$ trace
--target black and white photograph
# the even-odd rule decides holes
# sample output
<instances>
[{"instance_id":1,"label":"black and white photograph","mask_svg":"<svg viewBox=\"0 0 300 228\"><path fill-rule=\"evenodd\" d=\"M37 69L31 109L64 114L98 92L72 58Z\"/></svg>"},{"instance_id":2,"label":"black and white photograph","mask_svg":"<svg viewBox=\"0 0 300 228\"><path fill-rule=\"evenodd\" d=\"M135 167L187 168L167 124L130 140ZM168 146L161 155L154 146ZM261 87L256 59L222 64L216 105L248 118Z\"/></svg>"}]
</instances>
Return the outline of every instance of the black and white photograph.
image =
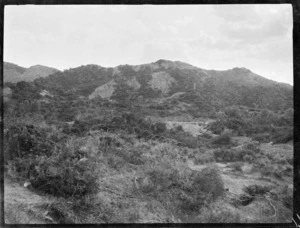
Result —
<instances>
[{"instance_id":1,"label":"black and white photograph","mask_svg":"<svg viewBox=\"0 0 300 228\"><path fill-rule=\"evenodd\" d=\"M289 224L293 222L294 160L294 123L293 4L150 4L40 5L31 4L27 5L4 5L2 109L3 136L4 224L152 224L259 224L272 223Z\"/></svg>"}]
</instances>

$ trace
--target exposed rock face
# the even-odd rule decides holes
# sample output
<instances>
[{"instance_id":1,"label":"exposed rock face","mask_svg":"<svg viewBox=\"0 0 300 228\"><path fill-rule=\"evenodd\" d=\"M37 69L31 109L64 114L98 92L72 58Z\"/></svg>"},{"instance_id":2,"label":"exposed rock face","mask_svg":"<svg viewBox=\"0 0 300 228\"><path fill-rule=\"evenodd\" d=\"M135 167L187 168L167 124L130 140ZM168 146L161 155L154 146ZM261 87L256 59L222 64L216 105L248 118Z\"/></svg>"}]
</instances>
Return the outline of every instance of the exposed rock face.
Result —
<instances>
[{"instance_id":1,"label":"exposed rock face","mask_svg":"<svg viewBox=\"0 0 300 228\"><path fill-rule=\"evenodd\" d=\"M121 71L120 73L119 67L114 67L113 70L112 76L115 76L120 75Z\"/></svg>"},{"instance_id":2,"label":"exposed rock face","mask_svg":"<svg viewBox=\"0 0 300 228\"><path fill-rule=\"evenodd\" d=\"M136 72L140 71L141 67L141 65L134 65L136 66L132 66L132 69Z\"/></svg>"},{"instance_id":3,"label":"exposed rock face","mask_svg":"<svg viewBox=\"0 0 300 228\"><path fill-rule=\"evenodd\" d=\"M141 86L139 82L137 81L136 77L133 77L133 78L127 81L126 80L126 84L135 90L141 89L140 88Z\"/></svg>"},{"instance_id":4,"label":"exposed rock face","mask_svg":"<svg viewBox=\"0 0 300 228\"><path fill-rule=\"evenodd\" d=\"M115 90L114 85L115 87L115 83L116 84L114 80L112 80L107 83L95 89L95 90L89 97L89 99L96 98L94 97L100 96L102 98L110 98L114 92Z\"/></svg>"},{"instance_id":5,"label":"exposed rock face","mask_svg":"<svg viewBox=\"0 0 300 228\"><path fill-rule=\"evenodd\" d=\"M167 94L170 90L172 83L175 83L174 77L173 79L168 73L161 71L162 72L157 72L152 74L152 79L149 83L152 89L156 89L161 91L163 94Z\"/></svg>"}]
</instances>

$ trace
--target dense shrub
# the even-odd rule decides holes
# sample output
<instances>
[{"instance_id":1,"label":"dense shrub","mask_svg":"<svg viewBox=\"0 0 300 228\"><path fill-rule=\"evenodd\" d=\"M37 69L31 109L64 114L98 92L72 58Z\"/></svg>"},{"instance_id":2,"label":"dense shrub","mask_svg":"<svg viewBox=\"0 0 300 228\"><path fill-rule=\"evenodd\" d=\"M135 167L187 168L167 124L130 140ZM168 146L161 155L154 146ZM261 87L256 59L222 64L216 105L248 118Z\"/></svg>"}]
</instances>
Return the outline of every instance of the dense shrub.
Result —
<instances>
[{"instance_id":1,"label":"dense shrub","mask_svg":"<svg viewBox=\"0 0 300 228\"><path fill-rule=\"evenodd\" d=\"M214 201L224 193L224 185L220 172L217 167L213 166L212 166L202 170L201 172L197 172L193 179L193 185L192 183L193 188L198 189L198 190L207 194L210 194L211 200L213 200Z\"/></svg>"},{"instance_id":2,"label":"dense shrub","mask_svg":"<svg viewBox=\"0 0 300 228\"><path fill-rule=\"evenodd\" d=\"M29 156L50 156L57 147L56 142L60 141L64 137L54 128L48 127L38 127L33 125L29 125L22 123L17 123L6 130L4 137L4 156L6 162L12 160L16 158L21 158Z\"/></svg>"},{"instance_id":3,"label":"dense shrub","mask_svg":"<svg viewBox=\"0 0 300 228\"><path fill-rule=\"evenodd\" d=\"M177 125L179 126L176 126L175 130L180 131L184 131L182 126L181 125Z\"/></svg>"},{"instance_id":4,"label":"dense shrub","mask_svg":"<svg viewBox=\"0 0 300 228\"><path fill-rule=\"evenodd\" d=\"M206 139L211 139L213 136L210 134L206 132L205 131L202 135L201 133L201 137L205 138Z\"/></svg>"},{"instance_id":5,"label":"dense shrub","mask_svg":"<svg viewBox=\"0 0 300 228\"><path fill-rule=\"evenodd\" d=\"M227 146L231 144L232 143L230 134L226 133L223 134L219 135L221 136L217 136L211 139L211 144L215 146Z\"/></svg>"},{"instance_id":6,"label":"dense shrub","mask_svg":"<svg viewBox=\"0 0 300 228\"><path fill-rule=\"evenodd\" d=\"M216 161L221 162L232 162L236 161L236 151L231 149L223 149L219 148L215 150L214 151L214 156Z\"/></svg>"},{"instance_id":7,"label":"dense shrub","mask_svg":"<svg viewBox=\"0 0 300 228\"><path fill-rule=\"evenodd\" d=\"M271 134L269 133L261 133L257 134L253 134L252 137L253 140L258 141L264 143L270 142L271 136Z\"/></svg>"},{"instance_id":8,"label":"dense shrub","mask_svg":"<svg viewBox=\"0 0 300 228\"><path fill-rule=\"evenodd\" d=\"M227 107L222 115L218 115L218 120L213 122L208 125L209 130L216 134L221 134L222 131L227 128L232 130L239 135L246 135L253 138L258 141L263 142L267 142L271 140L280 143L286 143L293 138L292 132L293 118L293 110L291 109L287 110L285 114L276 113L267 109L263 110L258 110L254 113L246 108L241 109L237 107Z\"/></svg>"},{"instance_id":9,"label":"dense shrub","mask_svg":"<svg viewBox=\"0 0 300 228\"><path fill-rule=\"evenodd\" d=\"M293 209L293 189L289 188L286 185L281 187L275 192L276 199L277 198L282 201L285 206L290 209Z\"/></svg>"},{"instance_id":10,"label":"dense shrub","mask_svg":"<svg viewBox=\"0 0 300 228\"><path fill-rule=\"evenodd\" d=\"M217 200L219 197L223 195L224 191L224 184L218 169L215 167L206 168L200 172L193 172L190 184L183 187L185 190L179 196L181 200L179 206L183 211L188 212L193 211L197 211L201 208L208 205L213 202Z\"/></svg>"},{"instance_id":11,"label":"dense shrub","mask_svg":"<svg viewBox=\"0 0 300 228\"><path fill-rule=\"evenodd\" d=\"M94 192L97 187L97 180L95 159L88 153L82 152L73 139L66 143L65 137L60 137L59 132L54 128L47 126L40 127L29 125L17 124L7 129L5 140L5 161L8 168L8 173L18 179L25 180L29 180L34 188L40 191L58 196L71 197L69 196L78 197ZM87 160L80 161L83 156Z\"/></svg>"},{"instance_id":12,"label":"dense shrub","mask_svg":"<svg viewBox=\"0 0 300 228\"><path fill-rule=\"evenodd\" d=\"M238 133L239 135L243 135L245 134L245 130L243 130L247 128L247 127L246 123L243 120L235 118L228 118L225 123L226 128L233 130L233 131Z\"/></svg>"},{"instance_id":13,"label":"dense shrub","mask_svg":"<svg viewBox=\"0 0 300 228\"><path fill-rule=\"evenodd\" d=\"M259 185L253 184L255 185L249 185L243 188L243 191L253 196L258 195L263 195L270 191L272 188L271 186L267 186Z\"/></svg>"},{"instance_id":14,"label":"dense shrub","mask_svg":"<svg viewBox=\"0 0 300 228\"><path fill-rule=\"evenodd\" d=\"M231 164L230 164L229 168L230 166L234 171L241 172L242 170L243 163L241 162L235 162Z\"/></svg>"},{"instance_id":15,"label":"dense shrub","mask_svg":"<svg viewBox=\"0 0 300 228\"><path fill-rule=\"evenodd\" d=\"M220 120L218 120L213 122L209 124L208 123L207 129L213 132L214 134L218 134L219 135L223 132L226 127L224 121Z\"/></svg>"},{"instance_id":16,"label":"dense shrub","mask_svg":"<svg viewBox=\"0 0 300 228\"><path fill-rule=\"evenodd\" d=\"M235 149L237 148L231 149L225 149L219 148L214 150L214 157L216 161L223 162L232 162L241 161L248 162L256 160L260 150L259 149L257 146L250 144L246 144L240 149Z\"/></svg>"},{"instance_id":17,"label":"dense shrub","mask_svg":"<svg viewBox=\"0 0 300 228\"><path fill-rule=\"evenodd\" d=\"M82 162L77 159L70 159L71 155L67 148L55 154L48 158L44 157L39 157L36 162L35 171L34 175L30 177L31 182L33 187L43 192L58 196L69 197L81 197L88 194L95 193L97 190L97 166L94 161L92 161L90 157L88 160Z\"/></svg>"},{"instance_id":18,"label":"dense shrub","mask_svg":"<svg viewBox=\"0 0 300 228\"><path fill-rule=\"evenodd\" d=\"M166 158L158 161L155 158L152 163L148 163L145 172L146 175L141 177L137 185L139 185L139 189L145 193L150 194L158 200L168 209L173 210L175 208L185 214L196 211L203 206L208 204L214 201L223 194L224 187L219 170L215 167L206 168L200 172L191 170L187 168L181 163L175 163Z\"/></svg>"},{"instance_id":19,"label":"dense shrub","mask_svg":"<svg viewBox=\"0 0 300 228\"><path fill-rule=\"evenodd\" d=\"M267 176L272 176L276 177L280 179L284 176L285 172L285 170L284 166L276 164L275 162L275 164L268 159L267 161L263 162L264 161L259 161L256 165L256 166L261 173L262 175Z\"/></svg>"},{"instance_id":20,"label":"dense shrub","mask_svg":"<svg viewBox=\"0 0 300 228\"><path fill-rule=\"evenodd\" d=\"M178 140L178 145L194 149L200 146L201 144L197 137L195 137L190 134L186 132L180 131L171 131L169 135L171 135L168 137L175 139L177 142Z\"/></svg>"},{"instance_id":21,"label":"dense shrub","mask_svg":"<svg viewBox=\"0 0 300 228\"><path fill-rule=\"evenodd\" d=\"M285 128L281 129L277 131L273 134L272 135L272 139L273 143L286 143L292 140L293 140L293 129L291 128Z\"/></svg>"},{"instance_id":22,"label":"dense shrub","mask_svg":"<svg viewBox=\"0 0 300 228\"><path fill-rule=\"evenodd\" d=\"M214 156L213 154L209 153L197 153L195 156L194 160L193 160L195 165L203 164L213 162L215 161Z\"/></svg>"}]
</instances>

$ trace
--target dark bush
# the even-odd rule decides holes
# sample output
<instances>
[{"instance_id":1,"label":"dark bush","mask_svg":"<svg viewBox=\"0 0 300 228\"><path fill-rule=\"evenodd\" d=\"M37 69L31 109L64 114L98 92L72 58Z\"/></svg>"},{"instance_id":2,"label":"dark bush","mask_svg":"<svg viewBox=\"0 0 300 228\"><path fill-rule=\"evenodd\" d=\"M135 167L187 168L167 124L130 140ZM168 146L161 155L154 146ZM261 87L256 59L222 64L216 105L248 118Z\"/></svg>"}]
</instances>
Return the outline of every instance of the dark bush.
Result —
<instances>
[{"instance_id":1,"label":"dark bush","mask_svg":"<svg viewBox=\"0 0 300 228\"><path fill-rule=\"evenodd\" d=\"M198 147L200 144L198 143L200 143L197 138L193 136L188 133L184 132L173 132L175 131L171 132L171 137L177 141L178 141L179 145L194 149Z\"/></svg>"},{"instance_id":2,"label":"dark bush","mask_svg":"<svg viewBox=\"0 0 300 228\"><path fill-rule=\"evenodd\" d=\"M219 149L221 148L214 150L214 156L216 161L221 162L231 162L236 161L236 151L229 149Z\"/></svg>"},{"instance_id":3,"label":"dark bush","mask_svg":"<svg viewBox=\"0 0 300 228\"><path fill-rule=\"evenodd\" d=\"M246 124L243 120L235 118L228 118L225 123L226 128L230 129L236 132L240 135L242 135L246 132L243 130L247 128Z\"/></svg>"},{"instance_id":4,"label":"dark bush","mask_svg":"<svg viewBox=\"0 0 300 228\"><path fill-rule=\"evenodd\" d=\"M292 140L293 140L293 129L291 128L283 128L285 129L281 129L272 135L272 139L270 139L274 142L272 143L286 143Z\"/></svg>"},{"instance_id":5,"label":"dark bush","mask_svg":"<svg viewBox=\"0 0 300 228\"><path fill-rule=\"evenodd\" d=\"M178 125L175 129L175 130L180 131L184 131L182 126L180 125Z\"/></svg>"},{"instance_id":6,"label":"dark bush","mask_svg":"<svg viewBox=\"0 0 300 228\"><path fill-rule=\"evenodd\" d=\"M30 155L37 156L45 155L46 156L50 156L55 148L55 142L59 136L51 133L51 128L39 128L32 125L20 124L16 124L10 127L6 132L4 136L4 156L6 162L12 160L16 158L21 158L26 157Z\"/></svg>"},{"instance_id":7,"label":"dark bush","mask_svg":"<svg viewBox=\"0 0 300 228\"><path fill-rule=\"evenodd\" d=\"M211 139L213 136L211 134L204 132L206 133L201 134L201 138L202 137L206 139Z\"/></svg>"},{"instance_id":8,"label":"dark bush","mask_svg":"<svg viewBox=\"0 0 300 228\"><path fill-rule=\"evenodd\" d=\"M214 162L215 160L213 154L203 153L197 153L195 156L194 160L193 160L195 165L203 164L211 162Z\"/></svg>"},{"instance_id":9,"label":"dark bush","mask_svg":"<svg viewBox=\"0 0 300 228\"><path fill-rule=\"evenodd\" d=\"M209 124L208 123L207 129L213 132L214 134L218 134L219 135L224 131L225 127L224 121L219 120L214 122L213 122Z\"/></svg>"},{"instance_id":10,"label":"dark bush","mask_svg":"<svg viewBox=\"0 0 300 228\"><path fill-rule=\"evenodd\" d=\"M230 134L226 133L223 134L219 136L217 136L211 139L211 144L215 146L225 146L230 145L232 141L231 142L231 138Z\"/></svg>"},{"instance_id":11,"label":"dark bush","mask_svg":"<svg viewBox=\"0 0 300 228\"><path fill-rule=\"evenodd\" d=\"M6 131L5 144L5 161L11 175L15 178L23 180L29 180L34 188L40 191L57 196L70 197L79 197L94 192L97 187L97 179L95 159L89 157L89 154L84 154L78 149L71 149L63 138L59 135L60 133L48 126L40 127L22 124L16 124ZM84 161L79 161L83 155L87 159Z\"/></svg>"},{"instance_id":12,"label":"dark bush","mask_svg":"<svg viewBox=\"0 0 300 228\"><path fill-rule=\"evenodd\" d=\"M257 152L256 152L252 150L242 149L243 150L229 149L223 149L219 148L214 150L214 157L216 161L223 162L230 162L243 161L247 162L252 161L257 158L256 157Z\"/></svg>"},{"instance_id":13,"label":"dark bush","mask_svg":"<svg viewBox=\"0 0 300 228\"><path fill-rule=\"evenodd\" d=\"M231 164L230 167L233 168L234 171L241 172L242 170L243 163L239 162L235 162Z\"/></svg>"},{"instance_id":14,"label":"dark bush","mask_svg":"<svg viewBox=\"0 0 300 228\"><path fill-rule=\"evenodd\" d=\"M153 124L151 127L153 131L154 134L159 134L163 133L167 130L166 125L167 124L160 122L156 122L158 123Z\"/></svg>"},{"instance_id":15,"label":"dark bush","mask_svg":"<svg viewBox=\"0 0 300 228\"><path fill-rule=\"evenodd\" d=\"M263 195L269 192L272 188L273 187L269 186L255 185L257 184L253 185L250 185L243 188L243 191L253 196L258 195Z\"/></svg>"},{"instance_id":16,"label":"dark bush","mask_svg":"<svg viewBox=\"0 0 300 228\"><path fill-rule=\"evenodd\" d=\"M97 189L97 166L93 158L89 158L85 161L81 161L76 158L72 159L72 152L70 152L68 148L64 148L64 149L54 154L50 158L44 157L39 157L34 161L35 165L35 171L34 175L30 177L31 182L33 187L39 190L56 196L71 197L81 197L87 194L95 193Z\"/></svg>"},{"instance_id":17,"label":"dark bush","mask_svg":"<svg viewBox=\"0 0 300 228\"><path fill-rule=\"evenodd\" d=\"M212 166L204 169L200 172L197 172L194 178L193 177L193 182L192 187L198 191L205 193L210 195L210 199L214 201L224 193L224 185L220 172L217 167Z\"/></svg>"},{"instance_id":18,"label":"dark bush","mask_svg":"<svg viewBox=\"0 0 300 228\"><path fill-rule=\"evenodd\" d=\"M253 140L265 143L267 142L271 142L270 141L271 136L270 133L261 133L257 134L253 134L252 137Z\"/></svg>"}]
</instances>

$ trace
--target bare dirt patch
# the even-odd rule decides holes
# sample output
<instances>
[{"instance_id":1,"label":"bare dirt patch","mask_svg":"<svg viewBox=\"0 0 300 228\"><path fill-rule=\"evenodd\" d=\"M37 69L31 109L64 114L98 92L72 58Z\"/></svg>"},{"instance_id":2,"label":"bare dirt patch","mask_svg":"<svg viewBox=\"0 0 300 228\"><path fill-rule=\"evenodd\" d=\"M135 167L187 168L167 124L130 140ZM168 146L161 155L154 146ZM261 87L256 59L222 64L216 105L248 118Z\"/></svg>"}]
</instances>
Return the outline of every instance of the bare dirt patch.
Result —
<instances>
[{"instance_id":1,"label":"bare dirt patch","mask_svg":"<svg viewBox=\"0 0 300 228\"><path fill-rule=\"evenodd\" d=\"M46 215L47 209L47 205L53 201L49 197L39 195L22 186L21 184L5 178L4 185L4 218L6 224L48 224Z\"/></svg>"}]
</instances>

